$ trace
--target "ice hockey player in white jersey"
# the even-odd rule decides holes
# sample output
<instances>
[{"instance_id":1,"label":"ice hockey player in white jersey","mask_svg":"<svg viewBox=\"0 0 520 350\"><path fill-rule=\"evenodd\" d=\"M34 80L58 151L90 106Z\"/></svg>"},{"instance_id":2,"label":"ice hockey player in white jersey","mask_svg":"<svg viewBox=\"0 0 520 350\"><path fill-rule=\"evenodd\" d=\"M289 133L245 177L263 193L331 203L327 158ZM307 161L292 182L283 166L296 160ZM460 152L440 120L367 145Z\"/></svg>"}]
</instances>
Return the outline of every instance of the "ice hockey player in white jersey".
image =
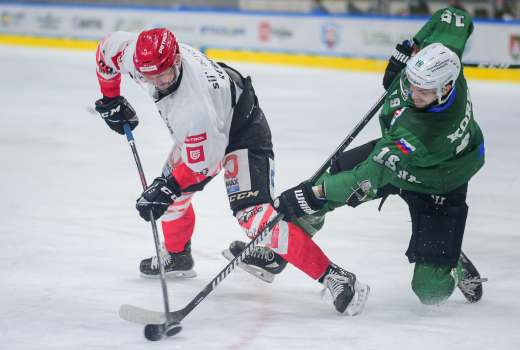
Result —
<instances>
[{"instance_id":1,"label":"ice hockey player in white jersey","mask_svg":"<svg viewBox=\"0 0 520 350\"><path fill-rule=\"evenodd\" d=\"M96 54L97 74L103 98L96 101L95 108L110 128L120 134L124 134L123 125L127 122L133 130L138 124L138 118L130 104L120 93L121 74L127 74L149 92L171 135L173 145L162 172L137 200L136 207L143 219L148 221L150 209L155 217L161 220L166 252L162 257L167 275L182 277L195 277L194 264L190 245L195 223L192 196L199 191L223 168L225 181L231 210L248 237L252 239L277 214L272 206L273 198L274 156L270 130L266 119L259 105L250 77L245 78L236 70L222 63L216 63L194 48L178 42L171 30L161 28L143 31L139 34L114 32L101 41ZM355 315L361 312L368 296L369 287L358 281L355 275L334 264L300 227L290 222L281 221L268 237L266 247L259 247L247 259L260 259L266 272L276 273L289 262L312 278L324 284L332 295L335 307L340 313ZM141 261L140 272L143 277L159 277L158 261L155 256Z\"/></svg>"}]
</instances>

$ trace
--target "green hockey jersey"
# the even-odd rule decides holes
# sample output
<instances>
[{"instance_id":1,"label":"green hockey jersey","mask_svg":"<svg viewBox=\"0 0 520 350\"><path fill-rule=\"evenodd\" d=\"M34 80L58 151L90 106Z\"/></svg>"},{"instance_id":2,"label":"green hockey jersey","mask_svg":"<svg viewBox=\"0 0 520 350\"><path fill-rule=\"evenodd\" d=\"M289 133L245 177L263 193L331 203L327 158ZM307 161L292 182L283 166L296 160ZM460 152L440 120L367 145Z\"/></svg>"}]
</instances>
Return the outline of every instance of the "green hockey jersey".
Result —
<instances>
[{"instance_id":1,"label":"green hockey jersey","mask_svg":"<svg viewBox=\"0 0 520 350\"><path fill-rule=\"evenodd\" d=\"M408 98L401 90L399 77L391 84L379 118L383 137L376 145L369 157L350 171L341 172L335 175L325 174L317 183L323 183L327 202L328 209L343 205L354 194L358 201L365 201L377 197L378 190L389 184L405 190L435 194L445 194L466 183L484 165L484 148L483 135L473 115L473 109L466 82L462 70L456 82L454 91L445 103L420 111L406 102ZM473 29L471 17L466 12L452 8L438 10L415 36L414 41L419 48L438 42L450 48L461 57L467 40Z\"/></svg>"}]
</instances>

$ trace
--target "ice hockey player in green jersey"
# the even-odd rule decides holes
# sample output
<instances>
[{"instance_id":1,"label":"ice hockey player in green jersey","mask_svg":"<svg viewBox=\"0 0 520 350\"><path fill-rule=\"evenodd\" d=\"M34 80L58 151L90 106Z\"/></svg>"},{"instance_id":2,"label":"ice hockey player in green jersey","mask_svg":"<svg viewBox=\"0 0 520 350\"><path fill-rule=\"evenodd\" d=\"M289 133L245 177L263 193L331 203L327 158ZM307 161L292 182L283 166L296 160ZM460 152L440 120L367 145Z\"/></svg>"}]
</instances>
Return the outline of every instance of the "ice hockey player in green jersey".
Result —
<instances>
[{"instance_id":1,"label":"ice hockey player in green jersey","mask_svg":"<svg viewBox=\"0 0 520 350\"><path fill-rule=\"evenodd\" d=\"M452 8L438 10L413 38L413 42L404 42L398 45L388 64L383 81L387 96L379 118L382 134L381 138L343 153L333 161L329 170L315 183L305 182L282 193L275 203L277 209L288 221L321 223L325 213L345 205L355 207L370 200L384 199L389 195L398 195L408 204L412 223L411 237L406 254L410 262L415 264L412 289L423 304L437 304L446 300L457 286L469 302L477 302L482 296L482 277L461 249L468 209L466 202L468 182L484 164L484 142L482 133L473 115L473 108L460 59L467 41L473 30L472 19L467 12Z\"/></svg>"}]
</instances>

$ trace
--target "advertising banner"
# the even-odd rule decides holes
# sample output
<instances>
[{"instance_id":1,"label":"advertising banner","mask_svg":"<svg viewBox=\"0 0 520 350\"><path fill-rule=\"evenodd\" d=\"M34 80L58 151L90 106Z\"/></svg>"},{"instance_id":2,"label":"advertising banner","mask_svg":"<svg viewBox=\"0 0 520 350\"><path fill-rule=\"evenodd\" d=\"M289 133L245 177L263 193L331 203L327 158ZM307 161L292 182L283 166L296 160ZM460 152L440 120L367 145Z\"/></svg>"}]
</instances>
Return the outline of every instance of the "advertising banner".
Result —
<instances>
[{"instance_id":1,"label":"advertising banner","mask_svg":"<svg viewBox=\"0 0 520 350\"><path fill-rule=\"evenodd\" d=\"M426 19L340 16L325 16L242 13L229 11L195 11L142 8L75 5L29 5L2 3L0 7L0 33L65 38L98 39L115 30L138 31L142 29L163 26L170 28L181 41L200 47L307 54L384 59L388 58L397 43L412 36L424 23ZM496 62L514 64L520 63L520 22L477 22L464 56L464 61L476 63Z\"/></svg>"}]
</instances>

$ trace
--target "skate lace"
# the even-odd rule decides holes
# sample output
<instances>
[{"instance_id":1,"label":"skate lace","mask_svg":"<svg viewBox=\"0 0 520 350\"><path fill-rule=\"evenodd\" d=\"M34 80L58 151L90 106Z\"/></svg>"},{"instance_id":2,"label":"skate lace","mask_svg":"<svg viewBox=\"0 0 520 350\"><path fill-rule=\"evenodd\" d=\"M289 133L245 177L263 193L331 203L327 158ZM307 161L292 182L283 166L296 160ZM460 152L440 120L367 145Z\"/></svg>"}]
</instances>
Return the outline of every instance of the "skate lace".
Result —
<instances>
[{"instance_id":1,"label":"skate lace","mask_svg":"<svg viewBox=\"0 0 520 350\"><path fill-rule=\"evenodd\" d=\"M267 248L263 247L256 247L249 255L253 258L260 259L268 262L274 260L274 252L271 250Z\"/></svg>"},{"instance_id":2,"label":"skate lace","mask_svg":"<svg viewBox=\"0 0 520 350\"><path fill-rule=\"evenodd\" d=\"M345 285L350 282L349 281L348 277L339 274L334 272L330 272L324 279L324 287L321 293L323 297L328 289L335 300L345 289Z\"/></svg>"},{"instance_id":3,"label":"skate lace","mask_svg":"<svg viewBox=\"0 0 520 350\"><path fill-rule=\"evenodd\" d=\"M170 254L166 253L163 251L161 251L160 256L161 256L161 260L163 264L163 266L167 265L171 262L171 258ZM154 269L158 269L159 267L157 256L154 255L152 258L151 263L151 268Z\"/></svg>"},{"instance_id":4,"label":"skate lace","mask_svg":"<svg viewBox=\"0 0 520 350\"><path fill-rule=\"evenodd\" d=\"M468 277L470 278L465 278L460 281L459 280L458 286L464 293L469 295L474 296L476 292L475 291L483 282L487 282L488 280L487 278L473 277Z\"/></svg>"}]
</instances>

